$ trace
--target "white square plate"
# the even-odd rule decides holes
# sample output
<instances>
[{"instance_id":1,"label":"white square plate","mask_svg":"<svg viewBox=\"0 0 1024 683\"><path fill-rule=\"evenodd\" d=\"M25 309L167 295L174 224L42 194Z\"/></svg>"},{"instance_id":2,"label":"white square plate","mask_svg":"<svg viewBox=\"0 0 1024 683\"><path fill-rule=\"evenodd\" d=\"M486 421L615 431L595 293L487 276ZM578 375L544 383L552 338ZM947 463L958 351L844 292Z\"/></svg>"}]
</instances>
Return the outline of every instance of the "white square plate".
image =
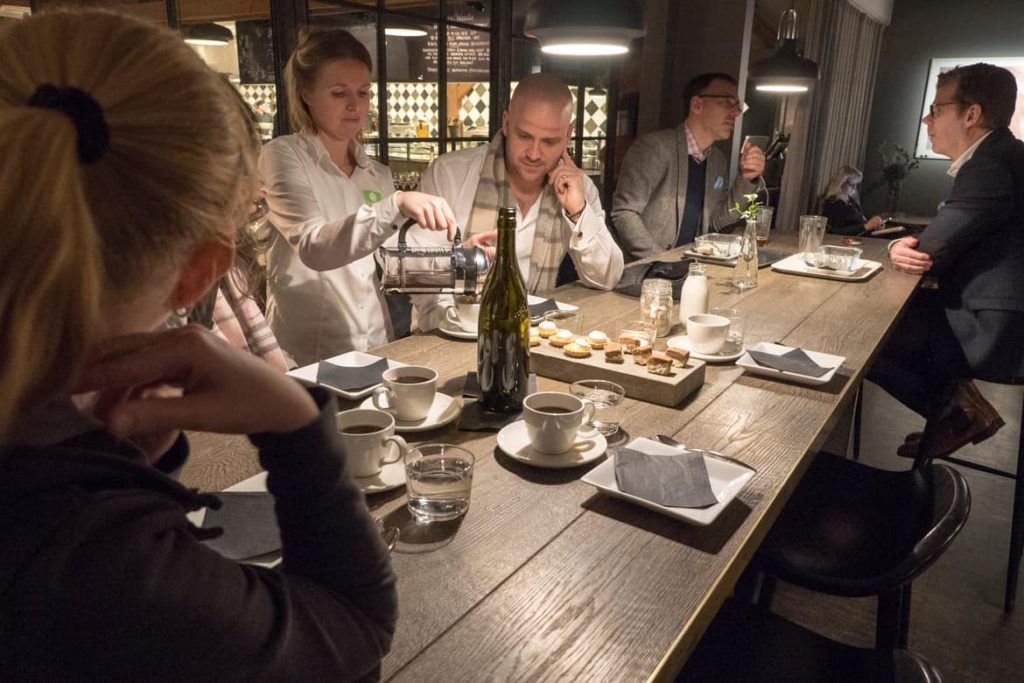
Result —
<instances>
[{"instance_id":1,"label":"white square plate","mask_svg":"<svg viewBox=\"0 0 1024 683\"><path fill-rule=\"evenodd\" d=\"M358 351L351 351L324 360L345 367L362 367L376 362L381 356L371 354ZM317 362L289 371L288 375L309 386L318 386L316 379L317 375L318 363ZM356 400L367 396L379 385L379 383L357 391L345 391L324 385L319 385L349 400ZM389 368L400 367L406 364L387 358Z\"/></svg>"},{"instance_id":2,"label":"white square plate","mask_svg":"<svg viewBox=\"0 0 1024 683\"><path fill-rule=\"evenodd\" d=\"M846 361L845 357L803 349L809 358L820 366L831 368L824 375L817 377L796 373L782 371L772 368L760 365L753 360L749 354L745 352L741 358L736 361L736 365L743 368L747 372L809 385L823 385L831 381L837 371ZM758 351L775 355L781 355L795 348L766 342L762 342L749 348Z\"/></svg>"},{"instance_id":3,"label":"white square plate","mask_svg":"<svg viewBox=\"0 0 1024 683\"><path fill-rule=\"evenodd\" d=\"M560 311L571 312L575 312L579 310L579 307L571 304L560 302L556 300L555 303L557 307ZM547 297L542 297L528 294L528 305L534 305L544 301Z\"/></svg>"},{"instance_id":4,"label":"white square plate","mask_svg":"<svg viewBox=\"0 0 1024 683\"><path fill-rule=\"evenodd\" d=\"M854 268L850 271L840 271L818 268L807 265L803 260L801 254L796 253L772 264L771 268L776 271L785 273L843 281L854 282L865 281L874 275L883 266L880 262L858 258L854 263Z\"/></svg>"},{"instance_id":5,"label":"white square plate","mask_svg":"<svg viewBox=\"0 0 1024 683\"><path fill-rule=\"evenodd\" d=\"M710 525L738 494L755 473L753 469L709 456L704 457L712 490L719 503L705 508L688 508L668 507L619 491L615 474L614 454L587 473L582 480L608 495L629 501L654 511L685 522L702 526ZM646 453L671 455L677 452L677 448L642 437L630 441L629 448L642 448Z\"/></svg>"}]
</instances>

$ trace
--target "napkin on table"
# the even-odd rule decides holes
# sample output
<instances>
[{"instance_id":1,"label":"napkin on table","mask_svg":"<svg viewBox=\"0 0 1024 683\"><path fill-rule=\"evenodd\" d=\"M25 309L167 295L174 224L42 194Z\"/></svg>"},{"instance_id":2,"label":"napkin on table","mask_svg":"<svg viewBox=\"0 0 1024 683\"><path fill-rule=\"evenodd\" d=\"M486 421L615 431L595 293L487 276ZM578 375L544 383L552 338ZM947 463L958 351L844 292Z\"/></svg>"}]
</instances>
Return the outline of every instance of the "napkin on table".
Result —
<instances>
[{"instance_id":1,"label":"napkin on table","mask_svg":"<svg viewBox=\"0 0 1024 683\"><path fill-rule=\"evenodd\" d=\"M780 371L816 377L821 377L833 368L819 366L801 348L795 348L783 354L777 355L761 351L751 350L746 351L757 364L775 369Z\"/></svg>"},{"instance_id":2,"label":"napkin on table","mask_svg":"<svg viewBox=\"0 0 1024 683\"><path fill-rule=\"evenodd\" d=\"M528 305L529 311L529 317L534 318L540 316L549 311L558 309L557 303L553 299L549 298L534 304Z\"/></svg>"},{"instance_id":3,"label":"napkin on table","mask_svg":"<svg viewBox=\"0 0 1024 683\"><path fill-rule=\"evenodd\" d=\"M337 365L326 361L320 361L318 365L316 382L320 384L344 391L358 391L377 384L381 382L381 375L390 367L386 358L379 358L378 360L368 365L357 367L349 367Z\"/></svg>"},{"instance_id":4,"label":"napkin on table","mask_svg":"<svg viewBox=\"0 0 1024 683\"><path fill-rule=\"evenodd\" d=\"M615 449L614 463L617 485L621 491L667 507L698 508L710 506L718 502L711 488L706 466L702 451L679 448L635 440L626 446Z\"/></svg>"},{"instance_id":5,"label":"napkin on table","mask_svg":"<svg viewBox=\"0 0 1024 683\"><path fill-rule=\"evenodd\" d=\"M258 492L223 492L216 494L222 504L219 509L207 508L202 525L204 529L219 527L223 529L223 534L203 542L230 560L242 560L259 556L282 549L280 533L278 528L273 496L267 491Z\"/></svg>"}]
</instances>

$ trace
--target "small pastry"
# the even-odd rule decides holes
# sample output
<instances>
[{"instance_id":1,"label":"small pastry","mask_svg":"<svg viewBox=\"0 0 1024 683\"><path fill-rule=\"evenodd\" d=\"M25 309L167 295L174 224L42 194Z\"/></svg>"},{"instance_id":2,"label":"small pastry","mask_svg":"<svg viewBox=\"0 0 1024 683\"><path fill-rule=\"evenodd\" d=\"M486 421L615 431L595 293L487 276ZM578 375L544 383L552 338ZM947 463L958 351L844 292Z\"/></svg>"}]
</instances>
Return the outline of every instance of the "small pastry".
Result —
<instances>
[{"instance_id":1,"label":"small pastry","mask_svg":"<svg viewBox=\"0 0 1024 683\"><path fill-rule=\"evenodd\" d=\"M586 358L591 355L591 351L589 347L573 342L566 345L563 350L566 355L572 358Z\"/></svg>"},{"instance_id":2,"label":"small pastry","mask_svg":"<svg viewBox=\"0 0 1024 683\"><path fill-rule=\"evenodd\" d=\"M553 337L558 330L557 326L554 322L547 320L540 322L537 328L537 332L540 337L545 338Z\"/></svg>"},{"instance_id":3,"label":"small pastry","mask_svg":"<svg viewBox=\"0 0 1024 683\"><path fill-rule=\"evenodd\" d=\"M535 347L540 345L542 340L539 335L531 334L529 341L529 347Z\"/></svg>"},{"instance_id":4,"label":"small pastry","mask_svg":"<svg viewBox=\"0 0 1024 683\"><path fill-rule=\"evenodd\" d=\"M578 345L584 346L589 349L593 348L593 347L589 340L585 337L575 337L574 343Z\"/></svg>"},{"instance_id":5,"label":"small pastry","mask_svg":"<svg viewBox=\"0 0 1024 683\"><path fill-rule=\"evenodd\" d=\"M647 371L653 374L665 376L671 375L673 359L666 355L658 353L652 353L647 362Z\"/></svg>"},{"instance_id":6,"label":"small pastry","mask_svg":"<svg viewBox=\"0 0 1024 683\"><path fill-rule=\"evenodd\" d=\"M642 343L635 348L632 355L635 363L642 366L647 365L648 362L652 355L653 350L650 344Z\"/></svg>"},{"instance_id":7,"label":"small pastry","mask_svg":"<svg viewBox=\"0 0 1024 683\"><path fill-rule=\"evenodd\" d=\"M690 353L686 350L673 347L669 347L664 354L672 359L677 367L684 367L689 359Z\"/></svg>"},{"instance_id":8,"label":"small pastry","mask_svg":"<svg viewBox=\"0 0 1024 683\"><path fill-rule=\"evenodd\" d=\"M586 336L592 348L599 350L604 348L605 344L609 341L607 336L603 331L597 330L593 330Z\"/></svg>"},{"instance_id":9,"label":"small pastry","mask_svg":"<svg viewBox=\"0 0 1024 683\"><path fill-rule=\"evenodd\" d=\"M554 335L550 337L549 341L551 345L559 348L565 346L574 340L575 336L571 331L563 329L559 329Z\"/></svg>"},{"instance_id":10,"label":"small pastry","mask_svg":"<svg viewBox=\"0 0 1024 683\"><path fill-rule=\"evenodd\" d=\"M608 341L604 347L604 356L606 362L615 363L624 363L624 358L622 348L620 343Z\"/></svg>"},{"instance_id":11,"label":"small pastry","mask_svg":"<svg viewBox=\"0 0 1024 683\"><path fill-rule=\"evenodd\" d=\"M537 327L531 326L529 330L529 334L531 337L538 336L539 336L539 331Z\"/></svg>"},{"instance_id":12,"label":"small pastry","mask_svg":"<svg viewBox=\"0 0 1024 683\"><path fill-rule=\"evenodd\" d=\"M620 335L618 342L622 347L623 353L632 354L641 342L640 338L630 335Z\"/></svg>"}]
</instances>

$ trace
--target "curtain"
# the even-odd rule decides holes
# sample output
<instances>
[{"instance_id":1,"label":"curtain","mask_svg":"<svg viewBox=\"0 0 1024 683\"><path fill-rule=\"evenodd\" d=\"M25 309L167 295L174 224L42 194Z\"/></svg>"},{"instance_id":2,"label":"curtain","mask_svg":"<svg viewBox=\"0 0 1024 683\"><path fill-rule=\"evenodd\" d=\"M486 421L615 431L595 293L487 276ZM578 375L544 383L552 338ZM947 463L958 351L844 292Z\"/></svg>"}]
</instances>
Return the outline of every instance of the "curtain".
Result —
<instances>
[{"instance_id":1,"label":"curtain","mask_svg":"<svg viewBox=\"0 0 1024 683\"><path fill-rule=\"evenodd\" d=\"M796 230L799 215L813 211L815 202L833 173L843 164L849 163L863 169L872 101L884 26L852 6L845 0L820 0L811 3L808 17L804 55L819 63L819 80L810 93L801 97L790 96L791 118L785 122L791 136L783 178L777 223L782 229Z\"/></svg>"}]
</instances>

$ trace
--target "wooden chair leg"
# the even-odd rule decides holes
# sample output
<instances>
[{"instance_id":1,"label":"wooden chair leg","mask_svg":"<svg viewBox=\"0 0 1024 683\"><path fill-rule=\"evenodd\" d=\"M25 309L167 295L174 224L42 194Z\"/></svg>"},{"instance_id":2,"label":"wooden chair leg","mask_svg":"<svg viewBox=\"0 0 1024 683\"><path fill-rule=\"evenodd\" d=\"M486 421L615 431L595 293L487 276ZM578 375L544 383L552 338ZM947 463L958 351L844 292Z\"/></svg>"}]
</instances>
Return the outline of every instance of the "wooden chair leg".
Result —
<instances>
[{"instance_id":1,"label":"wooden chair leg","mask_svg":"<svg viewBox=\"0 0 1024 683\"><path fill-rule=\"evenodd\" d=\"M776 578L766 573L762 573L761 578L761 582L756 604L763 609L767 610L771 610L773 600L777 581Z\"/></svg>"},{"instance_id":2,"label":"wooden chair leg","mask_svg":"<svg viewBox=\"0 0 1024 683\"><path fill-rule=\"evenodd\" d=\"M900 613L899 636L898 649L908 649L909 641L909 635L912 595L912 584L908 584L901 589L900 602Z\"/></svg>"},{"instance_id":3,"label":"wooden chair leg","mask_svg":"<svg viewBox=\"0 0 1024 683\"><path fill-rule=\"evenodd\" d=\"M1004 604L1004 612L1009 613L1013 611L1016 597L1017 587L1022 556L1024 552L1024 405L1022 405L1022 416L1021 431L1019 442L1017 466L1011 523L1011 536Z\"/></svg>"},{"instance_id":4,"label":"wooden chair leg","mask_svg":"<svg viewBox=\"0 0 1024 683\"><path fill-rule=\"evenodd\" d=\"M879 595L878 600L876 618L876 649L896 649L899 645L901 629L901 619L903 607L902 590L898 588Z\"/></svg>"},{"instance_id":5,"label":"wooden chair leg","mask_svg":"<svg viewBox=\"0 0 1024 683\"><path fill-rule=\"evenodd\" d=\"M861 382L856 394L854 407L853 430L852 459L856 461L860 458L861 433L864 390L863 382Z\"/></svg>"}]
</instances>

